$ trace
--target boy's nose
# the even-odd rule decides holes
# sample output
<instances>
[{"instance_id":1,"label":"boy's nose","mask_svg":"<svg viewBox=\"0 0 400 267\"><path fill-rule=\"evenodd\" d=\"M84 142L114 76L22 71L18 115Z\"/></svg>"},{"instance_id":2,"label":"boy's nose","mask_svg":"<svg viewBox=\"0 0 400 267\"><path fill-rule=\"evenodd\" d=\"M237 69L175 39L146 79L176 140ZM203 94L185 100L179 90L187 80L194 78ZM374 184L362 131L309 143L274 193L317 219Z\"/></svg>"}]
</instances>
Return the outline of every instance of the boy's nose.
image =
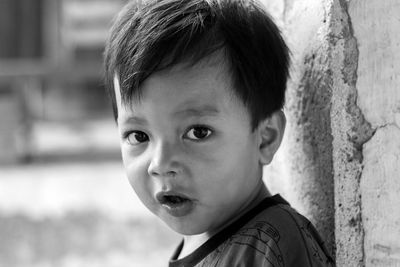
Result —
<instances>
[{"instance_id":1,"label":"boy's nose","mask_svg":"<svg viewBox=\"0 0 400 267\"><path fill-rule=\"evenodd\" d=\"M181 167L178 159L179 153L178 148L174 144L170 144L165 142L159 142L154 148L150 164L148 168L148 175L157 177L164 176L173 176L177 175L180 171Z\"/></svg>"}]
</instances>

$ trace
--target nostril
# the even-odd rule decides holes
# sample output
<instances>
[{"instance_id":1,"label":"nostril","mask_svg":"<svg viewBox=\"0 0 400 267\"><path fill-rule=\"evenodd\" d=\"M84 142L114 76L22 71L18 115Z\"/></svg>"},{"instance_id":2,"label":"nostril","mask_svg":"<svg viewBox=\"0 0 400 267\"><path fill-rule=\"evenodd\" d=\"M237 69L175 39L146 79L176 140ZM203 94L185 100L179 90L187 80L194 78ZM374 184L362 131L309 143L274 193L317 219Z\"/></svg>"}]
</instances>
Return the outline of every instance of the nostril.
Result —
<instances>
[{"instance_id":1,"label":"nostril","mask_svg":"<svg viewBox=\"0 0 400 267\"><path fill-rule=\"evenodd\" d=\"M163 176L161 177L172 177L172 178L176 176L177 175L177 171L173 170L163 170L159 168L158 169L154 168L149 168L148 171L149 175L157 177Z\"/></svg>"}]
</instances>

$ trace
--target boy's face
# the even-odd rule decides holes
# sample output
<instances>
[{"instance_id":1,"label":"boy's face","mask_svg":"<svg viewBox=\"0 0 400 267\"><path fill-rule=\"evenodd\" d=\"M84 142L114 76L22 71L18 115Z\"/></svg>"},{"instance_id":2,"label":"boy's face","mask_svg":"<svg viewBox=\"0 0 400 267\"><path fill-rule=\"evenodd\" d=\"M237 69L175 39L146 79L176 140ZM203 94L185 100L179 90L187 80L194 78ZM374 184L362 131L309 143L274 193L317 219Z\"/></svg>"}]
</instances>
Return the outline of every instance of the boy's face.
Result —
<instances>
[{"instance_id":1,"label":"boy's face","mask_svg":"<svg viewBox=\"0 0 400 267\"><path fill-rule=\"evenodd\" d=\"M118 107L118 126L121 136L121 145L123 160L129 181L143 203L174 230L185 235L191 235L203 233L212 233L233 219L247 207L262 185L262 169L259 158L259 137L257 131L251 131L249 114L244 105L233 94L230 75L220 64L203 63L190 67L178 65L170 69L152 74L143 84L140 100L134 100L131 107L122 106L118 78L115 79L116 96Z\"/></svg>"}]
</instances>

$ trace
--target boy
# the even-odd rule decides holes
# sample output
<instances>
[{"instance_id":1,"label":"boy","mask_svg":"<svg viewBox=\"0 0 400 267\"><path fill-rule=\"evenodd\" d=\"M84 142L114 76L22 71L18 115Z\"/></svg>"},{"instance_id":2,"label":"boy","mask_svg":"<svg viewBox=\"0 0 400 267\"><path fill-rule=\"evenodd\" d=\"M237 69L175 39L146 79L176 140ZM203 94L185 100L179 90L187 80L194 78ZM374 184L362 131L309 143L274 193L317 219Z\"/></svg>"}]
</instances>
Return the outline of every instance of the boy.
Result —
<instances>
[{"instance_id":1,"label":"boy","mask_svg":"<svg viewBox=\"0 0 400 267\"><path fill-rule=\"evenodd\" d=\"M111 94L114 112L120 134L123 160L129 181L143 203L170 227L184 237L170 261L171 266L332 266L332 261L310 222L296 212L279 195L271 196L262 180L262 167L270 163L281 142L285 126L285 117L282 111L289 63L289 52L277 28L265 12L252 0L154 0L139 4L129 3L115 21L105 52L106 82Z\"/></svg>"}]
</instances>

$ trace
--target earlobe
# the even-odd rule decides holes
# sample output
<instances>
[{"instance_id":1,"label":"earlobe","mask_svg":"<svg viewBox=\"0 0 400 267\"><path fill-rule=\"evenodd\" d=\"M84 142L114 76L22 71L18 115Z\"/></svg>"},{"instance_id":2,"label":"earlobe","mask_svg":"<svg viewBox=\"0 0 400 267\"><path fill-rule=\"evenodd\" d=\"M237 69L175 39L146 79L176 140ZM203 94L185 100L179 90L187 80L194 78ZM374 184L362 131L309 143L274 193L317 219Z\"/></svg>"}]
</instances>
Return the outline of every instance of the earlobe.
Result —
<instances>
[{"instance_id":1,"label":"earlobe","mask_svg":"<svg viewBox=\"0 0 400 267\"><path fill-rule=\"evenodd\" d=\"M260 154L260 164L266 165L270 164L273 158L281 143L283 136L285 128L286 123L286 119L283 111L280 110L273 113L272 115L260 122L258 128L260 140L259 150Z\"/></svg>"}]
</instances>

